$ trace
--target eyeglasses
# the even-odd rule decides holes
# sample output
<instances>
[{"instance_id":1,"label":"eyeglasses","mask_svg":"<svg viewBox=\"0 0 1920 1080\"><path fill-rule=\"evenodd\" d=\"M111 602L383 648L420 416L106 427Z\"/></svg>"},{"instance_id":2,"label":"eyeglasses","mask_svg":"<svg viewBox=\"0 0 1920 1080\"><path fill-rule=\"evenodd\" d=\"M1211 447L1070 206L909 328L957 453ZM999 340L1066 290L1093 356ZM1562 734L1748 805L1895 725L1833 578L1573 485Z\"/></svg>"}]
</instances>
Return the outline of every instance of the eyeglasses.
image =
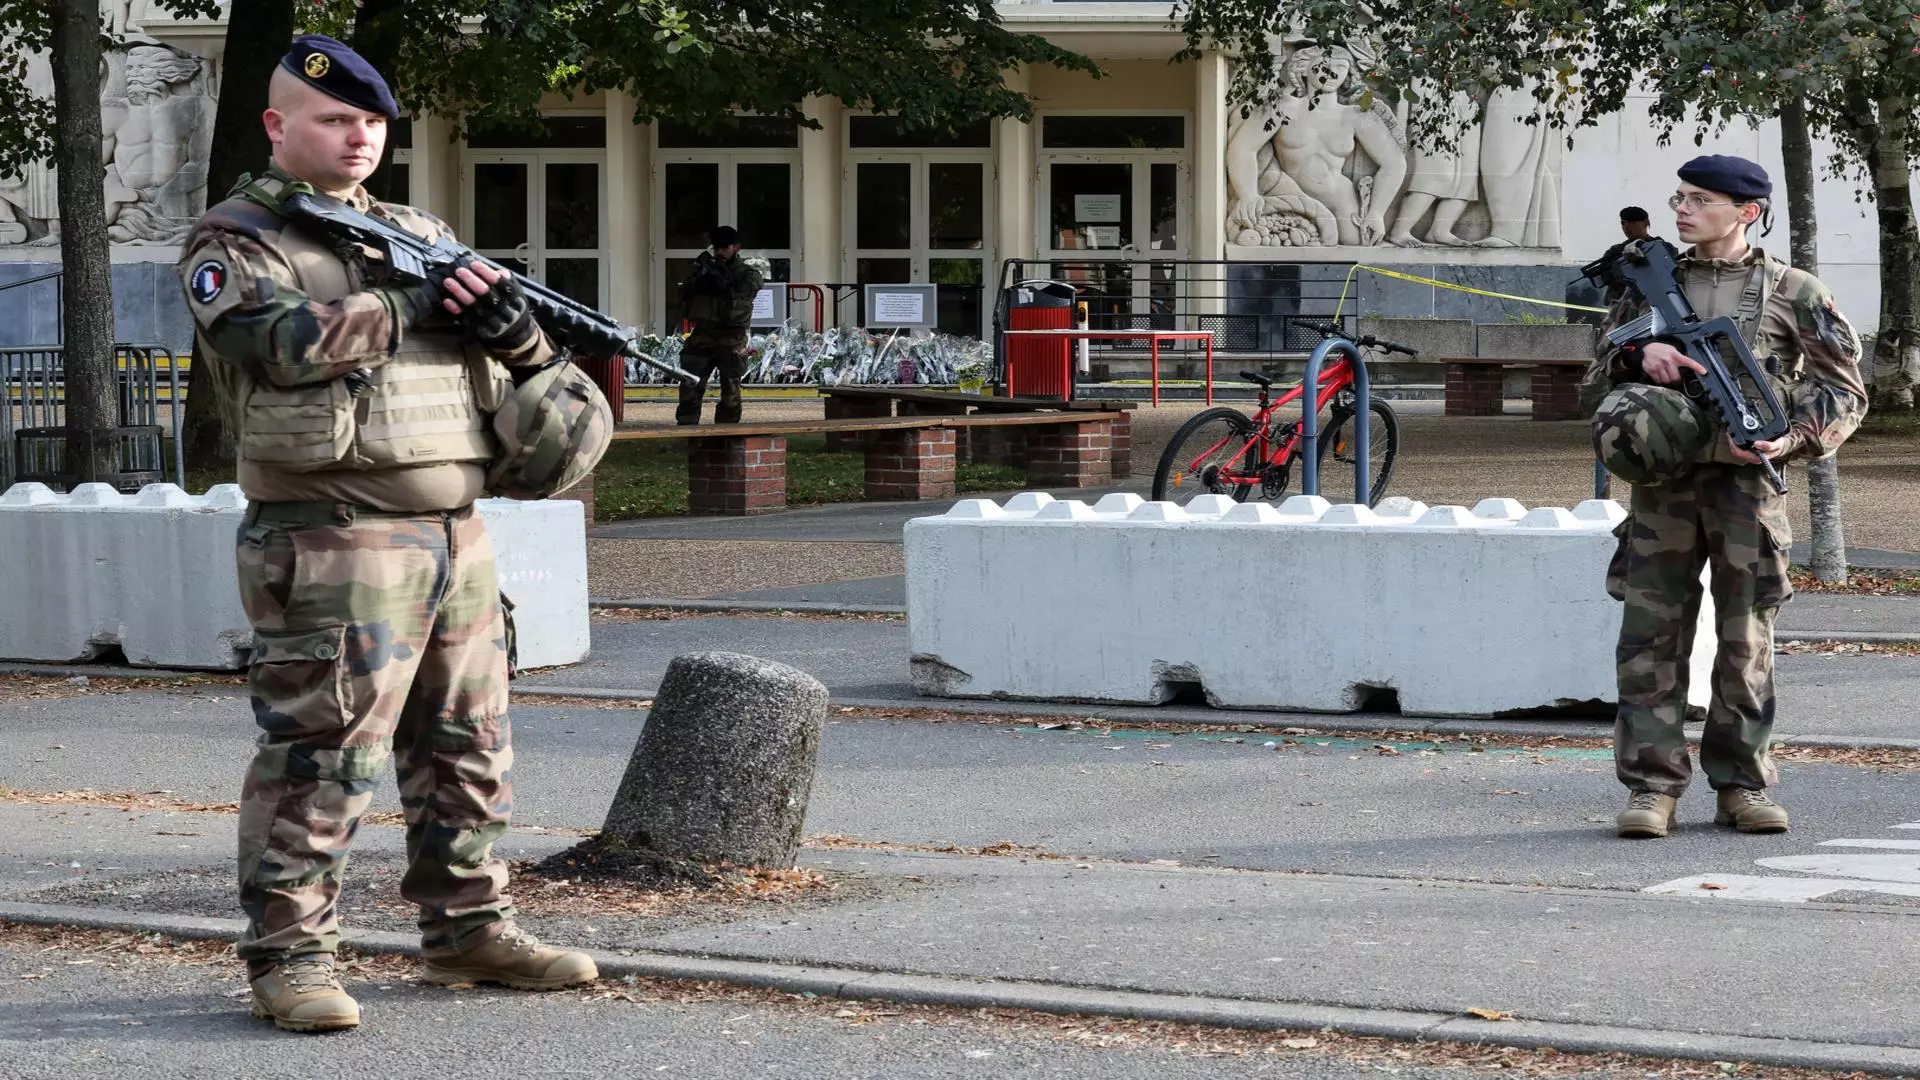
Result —
<instances>
[{"instance_id":1,"label":"eyeglasses","mask_svg":"<svg viewBox=\"0 0 1920 1080\"><path fill-rule=\"evenodd\" d=\"M1684 206L1693 212L1709 206L1730 205L1741 205L1741 203L1731 200L1710 200L1697 195L1690 194L1684 195L1676 194L1667 199L1667 205L1672 209L1677 211Z\"/></svg>"}]
</instances>

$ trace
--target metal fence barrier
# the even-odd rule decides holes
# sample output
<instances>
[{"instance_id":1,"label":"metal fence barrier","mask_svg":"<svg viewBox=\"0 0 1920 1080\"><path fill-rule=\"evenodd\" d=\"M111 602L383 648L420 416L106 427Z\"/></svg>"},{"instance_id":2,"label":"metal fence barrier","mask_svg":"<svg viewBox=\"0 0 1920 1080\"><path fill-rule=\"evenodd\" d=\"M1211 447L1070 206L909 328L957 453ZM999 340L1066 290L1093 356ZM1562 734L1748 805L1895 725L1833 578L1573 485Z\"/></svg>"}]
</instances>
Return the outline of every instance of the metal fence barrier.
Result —
<instances>
[{"instance_id":1,"label":"metal fence barrier","mask_svg":"<svg viewBox=\"0 0 1920 1080\"><path fill-rule=\"evenodd\" d=\"M186 387L184 359L162 345L139 343L115 344L117 426L108 434L119 441L120 472L105 480L124 490L136 490L144 483L165 481L171 464L171 481L184 486L184 449L180 436ZM64 345L0 349L0 490L22 481L39 481L61 489L71 486L67 452ZM171 435L171 453L165 443Z\"/></svg>"}]
</instances>

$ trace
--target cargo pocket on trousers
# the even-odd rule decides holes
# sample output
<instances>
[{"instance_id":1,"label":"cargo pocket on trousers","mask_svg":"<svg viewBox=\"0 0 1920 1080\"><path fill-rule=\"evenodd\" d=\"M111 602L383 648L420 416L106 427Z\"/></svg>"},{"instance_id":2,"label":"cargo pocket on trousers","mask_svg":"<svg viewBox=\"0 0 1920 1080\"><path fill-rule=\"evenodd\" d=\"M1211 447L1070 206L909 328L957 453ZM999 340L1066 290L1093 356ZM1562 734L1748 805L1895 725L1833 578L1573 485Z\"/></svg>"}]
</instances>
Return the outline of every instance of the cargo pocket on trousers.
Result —
<instances>
[{"instance_id":1,"label":"cargo pocket on trousers","mask_svg":"<svg viewBox=\"0 0 1920 1080\"><path fill-rule=\"evenodd\" d=\"M303 630L256 631L250 660L249 681L259 725L271 735L298 738L319 736L342 729L352 721L349 669L345 656L345 625Z\"/></svg>"},{"instance_id":2,"label":"cargo pocket on trousers","mask_svg":"<svg viewBox=\"0 0 1920 1080\"><path fill-rule=\"evenodd\" d=\"M1605 579L1606 593L1615 600L1624 600L1627 565L1633 517L1630 515L1612 530L1616 540L1616 548L1609 562Z\"/></svg>"},{"instance_id":3,"label":"cargo pocket on trousers","mask_svg":"<svg viewBox=\"0 0 1920 1080\"><path fill-rule=\"evenodd\" d=\"M1789 577L1792 537L1790 520L1784 510L1759 515L1758 556L1755 567L1754 608L1759 609L1777 608L1795 595Z\"/></svg>"},{"instance_id":4,"label":"cargo pocket on trousers","mask_svg":"<svg viewBox=\"0 0 1920 1080\"><path fill-rule=\"evenodd\" d=\"M517 633L513 614L514 605L504 592L500 592L499 598L502 611L504 640L507 663L507 676L509 681L515 680L519 673L517 647Z\"/></svg>"}]
</instances>

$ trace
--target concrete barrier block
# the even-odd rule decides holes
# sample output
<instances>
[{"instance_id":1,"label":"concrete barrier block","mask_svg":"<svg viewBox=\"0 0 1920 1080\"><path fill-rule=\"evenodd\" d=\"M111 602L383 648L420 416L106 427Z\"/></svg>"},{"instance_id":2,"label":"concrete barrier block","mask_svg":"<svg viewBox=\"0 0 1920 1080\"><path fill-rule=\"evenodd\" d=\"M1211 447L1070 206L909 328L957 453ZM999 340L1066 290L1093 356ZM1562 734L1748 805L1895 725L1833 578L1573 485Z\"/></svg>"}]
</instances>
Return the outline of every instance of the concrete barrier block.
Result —
<instances>
[{"instance_id":1,"label":"concrete barrier block","mask_svg":"<svg viewBox=\"0 0 1920 1080\"><path fill-rule=\"evenodd\" d=\"M1576 505L1572 512L1575 517L1587 521L1595 521L1604 522L1610 529L1626 519L1627 514L1625 509L1618 503L1610 499L1588 499Z\"/></svg>"},{"instance_id":2,"label":"concrete barrier block","mask_svg":"<svg viewBox=\"0 0 1920 1080\"><path fill-rule=\"evenodd\" d=\"M1229 495L1209 493L1195 496L1183 506L1190 518L1198 519L1205 518L1218 518L1228 513L1240 504Z\"/></svg>"},{"instance_id":3,"label":"concrete barrier block","mask_svg":"<svg viewBox=\"0 0 1920 1080\"><path fill-rule=\"evenodd\" d=\"M957 519L998 519L1006 517L1006 513L998 504L986 499L969 499L959 501L948 509L946 516Z\"/></svg>"},{"instance_id":4,"label":"concrete barrier block","mask_svg":"<svg viewBox=\"0 0 1920 1080\"><path fill-rule=\"evenodd\" d=\"M1156 704L1197 689L1219 708L1339 711L1397 708L1409 716L1483 716L1571 705L1602 711L1615 699L1614 647L1622 608L1603 591L1618 508L1527 508L1498 498L1475 508L1398 505L1390 517L1357 505L1248 503L1205 518L1168 503L1144 503L1125 515L920 517L905 526L908 605L914 686L926 695ZM1710 603L1696 633L1690 699L1705 703L1714 637Z\"/></svg>"},{"instance_id":5,"label":"concrete barrier block","mask_svg":"<svg viewBox=\"0 0 1920 1080\"><path fill-rule=\"evenodd\" d=\"M1003 507L1008 514L1030 514L1035 513L1055 499L1050 493L1039 491L1017 493Z\"/></svg>"},{"instance_id":6,"label":"concrete barrier block","mask_svg":"<svg viewBox=\"0 0 1920 1080\"><path fill-rule=\"evenodd\" d=\"M1096 502L1094 509L1101 514L1125 514L1130 513L1146 501L1140 496L1130 492L1116 492L1103 496Z\"/></svg>"},{"instance_id":7,"label":"concrete barrier block","mask_svg":"<svg viewBox=\"0 0 1920 1080\"><path fill-rule=\"evenodd\" d=\"M244 666L253 635L239 598L233 551L247 502L236 485L220 485L199 497L171 485L152 485L130 497L102 484L81 485L71 494L58 494L39 484L22 484L0 495L0 548L11 560L8 574L0 575L0 659L54 662L87 662L117 647L132 666L230 670ZM584 521L581 503L567 500L527 503L487 499L479 505L493 538L504 593L515 603L521 662L527 668L576 662L586 656L589 644Z\"/></svg>"},{"instance_id":8,"label":"concrete barrier block","mask_svg":"<svg viewBox=\"0 0 1920 1080\"><path fill-rule=\"evenodd\" d=\"M584 507L578 500L556 499L533 501L483 499L475 504L485 521L495 549L501 590L514 605L518 661L523 670L572 664L585 660L590 650L590 621Z\"/></svg>"},{"instance_id":9,"label":"concrete barrier block","mask_svg":"<svg viewBox=\"0 0 1920 1080\"><path fill-rule=\"evenodd\" d=\"M1035 515L1035 520L1051 521L1058 520L1093 520L1102 516L1084 502L1079 500L1057 500L1043 507Z\"/></svg>"},{"instance_id":10,"label":"concrete barrier block","mask_svg":"<svg viewBox=\"0 0 1920 1080\"><path fill-rule=\"evenodd\" d=\"M1290 519L1312 521L1317 520L1327 512L1332 505L1329 500L1321 496L1295 495L1284 500L1278 509L1281 514Z\"/></svg>"}]
</instances>

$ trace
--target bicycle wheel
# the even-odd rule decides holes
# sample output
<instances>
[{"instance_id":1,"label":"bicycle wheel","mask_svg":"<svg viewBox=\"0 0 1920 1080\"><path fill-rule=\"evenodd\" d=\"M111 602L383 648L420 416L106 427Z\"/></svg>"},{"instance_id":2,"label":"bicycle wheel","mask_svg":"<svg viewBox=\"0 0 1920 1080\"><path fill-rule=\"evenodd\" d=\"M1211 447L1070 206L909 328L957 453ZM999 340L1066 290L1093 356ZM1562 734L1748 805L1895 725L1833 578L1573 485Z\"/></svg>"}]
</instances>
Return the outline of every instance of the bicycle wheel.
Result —
<instances>
[{"instance_id":1,"label":"bicycle wheel","mask_svg":"<svg viewBox=\"0 0 1920 1080\"><path fill-rule=\"evenodd\" d=\"M1195 415L1178 429L1161 455L1154 477L1152 500L1185 503L1190 497L1206 493L1229 494L1237 501L1244 501L1253 485L1222 477L1222 467L1230 465L1236 477L1255 474L1260 463L1251 460L1258 448L1246 448L1253 436L1253 422L1244 414L1231 408L1215 407Z\"/></svg>"},{"instance_id":2,"label":"bicycle wheel","mask_svg":"<svg viewBox=\"0 0 1920 1080\"><path fill-rule=\"evenodd\" d=\"M1323 492L1351 492L1351 472L1357 448L1357 432L1353 412L1336 406L1327 427L1320 435L1317 455L1320 486ZM1385 495L1397 453L1399 432L1396 414L1386 400L1371 396L1369 403L1369 506L1377 505Z\"/></svg>"}]
</instances>

